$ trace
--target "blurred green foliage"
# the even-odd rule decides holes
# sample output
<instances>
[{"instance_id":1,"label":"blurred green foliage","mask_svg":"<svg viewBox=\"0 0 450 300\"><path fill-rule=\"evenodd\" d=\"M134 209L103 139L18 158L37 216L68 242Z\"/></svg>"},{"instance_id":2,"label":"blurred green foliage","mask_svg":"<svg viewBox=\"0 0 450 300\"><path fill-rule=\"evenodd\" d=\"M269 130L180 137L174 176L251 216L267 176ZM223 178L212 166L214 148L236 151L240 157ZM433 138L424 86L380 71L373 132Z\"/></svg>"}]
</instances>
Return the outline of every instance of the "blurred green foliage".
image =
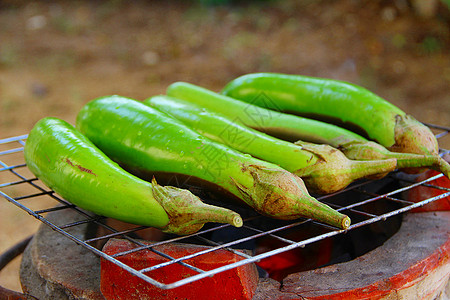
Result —
<instances>
[{"instance_id":1,"label":"blurred green foliage","mask_svg":"<svg viewBox=\"0 0 450 300\"><path fill-rule=\"evenodd\" d=\"M265 2L274 1L276 0L245 0L247 1L239 0L241 1L237 0L197 0L201 5L210 6L224 5L235 4L245 2L254 2L252 3L261 2Z\"/></svg>"},{"instance_id":2,"label":"blurred green foliage","mask_svg":"<svg viewBox=\"0 0 450 300\"><path fill-rule=\"evenodd\" d=\"M17 50L11 45L5 44L4 44L0 46L0 66L8 67L13 65L17 62L18 58Z\"/></svg>"},{"instance_id":3,"label":"blurred green foliage","mask_svg":"<svg viewBox=\"0 0 450 300\"><path fill-rule=\"evenodd\" d=\"M450 10L450 0L441 0L442 4L443 2Z\"/></svg>"},{"instance_id":4,"label":"blurred green foliage","mask_svg":"<svg viewBox=\"0 0 450 300\"><path fill-rule=\"evenodd\" d=\"M421 47L423 52L427 54L431 54L436 53L442 50L442 46L443 46L440 40L437 38L433 36L426 36L421 43Z\"/></svg>"}]
</instances>

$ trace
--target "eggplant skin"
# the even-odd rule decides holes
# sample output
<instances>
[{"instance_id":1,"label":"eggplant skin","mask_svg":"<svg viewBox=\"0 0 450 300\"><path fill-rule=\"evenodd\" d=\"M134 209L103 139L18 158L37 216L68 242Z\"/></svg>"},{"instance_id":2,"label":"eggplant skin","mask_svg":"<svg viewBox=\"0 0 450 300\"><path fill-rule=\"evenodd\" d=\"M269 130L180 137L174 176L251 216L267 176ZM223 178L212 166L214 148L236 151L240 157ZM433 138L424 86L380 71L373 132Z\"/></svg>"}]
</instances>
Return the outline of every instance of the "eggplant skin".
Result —
<instances>
[{"instance_id":1,"label":"eggplant skin","mask_svg":"<svg viewBox=\"0 0 450 300\"><path fill-rule=\"evenodd\" d=\"M151 184L128 173L111 160L70 124L57 118L48 117L38 121L30 132L24 148L25 161L30 171L46 185L68 201L82 208L100 215L114 218L131 223L162 228L170 222L168 216L163 208L154 197Z\"/></svg>"},{"instance_id":2,"label":"eggplant skin","mask_svg":"<svg viewBox=\"0 0 450 300\"><path fill-rule=\"evenodd\" d=\"M226 85L221 93L227 96L267 108L290 112L300 115L313 115L320 118L340 120L341 124L349 123L358 126L366 132L369 138L377 142L392 151L407 153L413 153L429 155L436 155L438 151L438 143L430 129L391 103L362 87L342 81L304 76L272 73L254 73L241 76L233 80Z\"/></svg>"}]
</instances>

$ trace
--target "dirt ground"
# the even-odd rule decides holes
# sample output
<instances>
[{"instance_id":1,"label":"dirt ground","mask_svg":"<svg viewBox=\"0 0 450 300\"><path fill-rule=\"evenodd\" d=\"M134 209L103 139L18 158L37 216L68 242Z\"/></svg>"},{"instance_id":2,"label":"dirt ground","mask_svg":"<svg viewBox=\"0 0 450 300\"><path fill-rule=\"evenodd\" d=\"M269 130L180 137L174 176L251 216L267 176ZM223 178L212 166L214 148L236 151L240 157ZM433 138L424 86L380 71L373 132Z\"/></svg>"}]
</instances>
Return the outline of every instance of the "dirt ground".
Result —
<instances>
[{"instance_id":1,"label":"dirt ground","mask_svg":"<svg viewBox=\"0 0 450 300\"><path fill-rule=\"evenodd\" d=\"M407 1L313 1L309 0L249 1L221 6L204 6L195 1L134 1L130 4L119 0L99 1L0 1L0 139L27 133L36 121L45 116L55 116L73 123L77 112L85 102L100 96L117 94L141 100L156 94L163 93L168 85L176 81L186 81L218 91L230 80L242 74L261 71L293 73L345 80L364 86L395 104L421 121L450 127L450 12L442 3L432 18L419 17ZM4 200L0 200L0 253L36 230L38 222ZM0 273L0 285L20 291L17 272L20 260L16 260ZM450 138L442 146L450 149Z\"/></svg>"}]
</instances>

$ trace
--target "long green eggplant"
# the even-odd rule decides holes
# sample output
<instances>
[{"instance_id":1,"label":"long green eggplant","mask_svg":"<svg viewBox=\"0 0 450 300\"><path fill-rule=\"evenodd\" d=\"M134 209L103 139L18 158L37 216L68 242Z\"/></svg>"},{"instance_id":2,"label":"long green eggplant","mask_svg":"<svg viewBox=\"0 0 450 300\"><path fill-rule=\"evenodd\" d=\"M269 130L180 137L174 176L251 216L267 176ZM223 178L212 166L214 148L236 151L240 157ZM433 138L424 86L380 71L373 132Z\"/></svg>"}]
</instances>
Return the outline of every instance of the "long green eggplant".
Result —
<instances>
[{"instance_id":1,"label":"long green eggplant","mask_svg":"<svg viewBox=\"0 0 450 300\"><path fill-rule=\"evenodd\" d=\"M30 132L24 148L24 154L27 165L31 172L49 187L68 201L82 208L93 212L97 214L136 224L156 227L165 232L184 235L196 232L207 222L216 222L229 223L237 227L242 226L242 219L238 214L230 210L202 203L199 198L186 190L168 186L164 187L157 184L155 179L150 183L132 175L121 168L97 148L84 136L71 125L60 119L47 117L38 121Z\"/></svg>"},{"instance_id":2,"label":"long green eggplant","mask_svg":"<svg viewBox=\"0 0 450 300\"><path fill-rule=\"evenodd\" d=\"M301 179L276 165L256 159L202 136L175 119L164 113L135 100L118 96L110 96L94 100L85 105L77 116L77 128L83 133L98 147L114 160L122 164L134 172L165 172L188 175L224 189L262 214L279 219L295 219L299 217L312 218L340 228L347 228L351 222L348 217L311 197Z\"/></svg>"},{"instance_id":3,"label":"long green eggplant","mask_svg":"<svg viewBox=\"0 0 450 300\"><path fill-rule=\"evenodd\" d=\"M363 129L368 137L394 152L413 153L428 155L438 155L438 143L431 130L397 107L366 89L359 86L341 81L297 75L293 75L270 73L254 73L239 77L228 83L222 91L222 94L263 107L280 110L307 116L313 116L319 119L333 119L344 125L348 123L353 124Z\"/></svg>"},{"instance_id":4,"label":"long green eggplant","mask_svg":"<svg viewBox=\"0 0 450 300\"><path fill-rule=\"evenodd\" d=\"M231 147L239 151L278 165L303 179L309 191L316 193L325 194L333 193L343 189L355 180L369 176L388 173L396 168L396 159L358 161L350 160L340 151L328 145L319 145L305 142L301 146L282 140L278 139L242 125L229 119L218 113L214 113L199 106L183 100L163 95L148 98L144 103L167 113L181 121L199 133L211 139Z\"/></svg>"},{"instance_id":5,"label":"long green eggplant","mask_svg":"<svg viewBox=\"0 0 450 300\"><path fill-rule=\"evenodd\" d=\"M268 109L225 96L195 85L183 82L177 82L170 85L167 89L167 95L194 103L214 112L219 112L234 121L270 135L280 137L294 141L299 140L300 145L304 141L322 144L327 144L340 150L351 160L371 160L395 158L397 162L397 168L404 169L427 167L440 171L448 177L450 176L450 165L438 155L424 155L409 153L392 152L379 144L368 140L357 134L337 126L323 122Z\"/></svg>"}]
</instances>

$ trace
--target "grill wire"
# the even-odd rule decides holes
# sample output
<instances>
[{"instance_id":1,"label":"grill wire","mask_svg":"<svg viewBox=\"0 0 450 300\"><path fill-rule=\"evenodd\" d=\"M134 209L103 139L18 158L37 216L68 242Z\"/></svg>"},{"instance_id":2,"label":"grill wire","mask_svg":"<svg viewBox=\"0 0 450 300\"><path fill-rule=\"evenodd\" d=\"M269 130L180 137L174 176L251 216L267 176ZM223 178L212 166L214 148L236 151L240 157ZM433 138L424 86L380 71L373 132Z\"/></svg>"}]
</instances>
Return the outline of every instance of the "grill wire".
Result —
<instances>
[{"instance_id":1,"label":"grill wire","mask_svg":"<svg viewBox=\"0 0 450 300\"><path fill-rule=\"evenodd\" d=\"M440 174L419 182L401 176L402 172L393 172L388 175L388 179L400 183L400 187L381 193L371 192L371 187L381 180L362 180L335 194L316 197L320 201L325 202L337 210L357 217L352 217L353 224L345 231L308 219L278 222L256 214L243 215L244 223L242 228L234 229L234 239L224 242L218 242L208 238L212 233L232 227L227 224L209 224L197 233L187 236L173 236L150 245L142 243L132 234L147 227L142 226L120 231L104 223L105 218L88 213L61 198L47 187L29 172L23 159L23 148L27 134L0 140L0 195L10 202L61 234L106 260L115 264L152 285L162 289L171 289L247 264L257 262L263 259L300 247L304 247L318 241L333 237L338 238L348 232L402 214L410 210L443 198L450 196L450 189L429 184L444 175ZM210 270L202 270L185 262L189 259L219 250L224 249L242 257L239 261ZM175 258L153 248L159 245L175 242L185 242L194 239L211 246L206 249L183 257ZM140 269L135 269L117 260L122 256L133 252L150 250L166 259L166 262ZM180 264L193 270L196 274L171 283L162 283L144 273L168 266L173 264ZM135 244L136 248L125 252L109 255L94 246L96 242L114 237L124 238ZM265 252L252 255L247 252L236 251L244 244L266 236L278 240L283 245ZM92 223L103 228L108 233L94 238L83 240L69 233L67 229L87 223ZM405 199L404 193L419 185L442 190L442 195L423 199L419 202L411 202ZM46 213L52 212L56 213L63 210L73 210L82 216L83 220L58 226L46 218ZM283 237L281 233L290 230L301 230L304 224L317 227L326 232L310 236L298 241ZM365 207L380 200L396 203L395 207L381 213L371 211ZM449 136L450 128L431 124L426 124L435 131L437 139ZM347 200L343 206L335 203L337 198ZM450 152L440 149L440 156ZM271 228L260 224L274 224ZM43 208L34 209L44 202ZM356 192L361 197L355 197Z\"/></svg>"}]
</instances>

